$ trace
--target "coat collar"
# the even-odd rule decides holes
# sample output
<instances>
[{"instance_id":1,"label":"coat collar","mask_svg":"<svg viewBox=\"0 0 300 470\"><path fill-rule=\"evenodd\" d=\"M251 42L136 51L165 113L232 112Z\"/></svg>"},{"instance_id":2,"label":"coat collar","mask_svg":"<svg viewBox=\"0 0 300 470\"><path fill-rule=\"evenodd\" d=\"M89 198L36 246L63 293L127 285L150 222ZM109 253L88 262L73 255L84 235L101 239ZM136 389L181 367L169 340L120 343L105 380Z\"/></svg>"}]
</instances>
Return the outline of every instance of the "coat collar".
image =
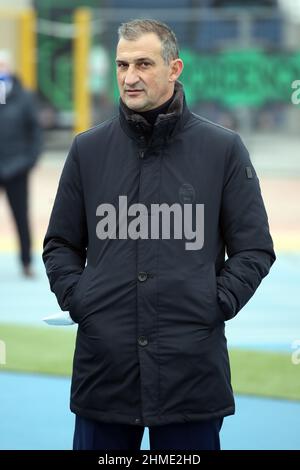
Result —
<instances>
[{"instance_id":1,"label":"coat collar","mask_svg":"<svg viewBox=\"0 0 300 470\"><path fill-rule=\"evenodd\" d=\"M185 100L183 86L178 80L175 84L174 97L168 108L167 113L163 114L159 114L153 127L153 133L152 130L152 126L147 122L145 118L128 108L120 98L119 103L119 115L121 127L129 137L139 142L141 146L149 145L160 146L173 137L185 123L191 113L188 109Z\"/></svg>"}]
</instances>

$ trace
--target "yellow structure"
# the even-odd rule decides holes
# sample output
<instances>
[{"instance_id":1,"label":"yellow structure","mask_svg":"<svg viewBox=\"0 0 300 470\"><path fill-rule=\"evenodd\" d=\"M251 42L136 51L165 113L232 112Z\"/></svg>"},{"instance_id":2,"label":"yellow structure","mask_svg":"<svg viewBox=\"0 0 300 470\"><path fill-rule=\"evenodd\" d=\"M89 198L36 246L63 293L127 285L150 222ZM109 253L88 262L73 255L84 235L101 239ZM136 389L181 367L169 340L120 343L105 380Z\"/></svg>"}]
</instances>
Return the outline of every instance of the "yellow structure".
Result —
<instances>
[{"instance_id":1,"label":"yellow structure","mask_svg":"<svg viewBox=\"0 0 300 470\"><path fill-rule=\"evenodd\" d=\"M75 33L74 38L74 104L75 118L74 129L75 133L81 132L87 129L91 126L91 108L89 84L89 56L91 36L91 13L89 9L85 8L80 8L75 11L74 18Z\"/></svg>"},{"instance_id":2,"label":"yellow structure","mask_svg":"<svg viewBox=\"0 0 300 470\"><path fill-rule=\"evenodd\" d=\"M30 8L19 8L3 9L0 4L0 48L8 49L12 54L15 69L25 87L34 90L37 88L37 69L36 65L37 46L36 42L37 32L37 20L35 11ZM91 11L87 8L78 8L74 14L74 26L73 55L74 71L73 80L74 86L73 93L74 115L74 132L78 133L88 129L91 125L91 105L89 85L89 58L91 38Z\"/></svg>"},{"instance_id":3,"label":"yellow structure","mask_svg":"<svg viewBox=\"0 0 300 470\"><path fill-rule=\"evenodd\" d=\"M34 10L28 8L24 9L16 9L18 8L6 9L0 8L0 42L1 48L7 49L11 52L16 71L26 87L35 90L36 88L36 16Z\"/></svg>"},{"instance_id":4,"label":"yellow structure","mask_svg":"<svg viewBox=\"0 0 300 470\"><path fill-rule=\"evenodd\" d=\"M21 77L23 85L28 88L35 90L37 86L36 57L36 13L32 10L26 10L20 13L20 62L19 76Z\"/></svg>"}]
</instances>

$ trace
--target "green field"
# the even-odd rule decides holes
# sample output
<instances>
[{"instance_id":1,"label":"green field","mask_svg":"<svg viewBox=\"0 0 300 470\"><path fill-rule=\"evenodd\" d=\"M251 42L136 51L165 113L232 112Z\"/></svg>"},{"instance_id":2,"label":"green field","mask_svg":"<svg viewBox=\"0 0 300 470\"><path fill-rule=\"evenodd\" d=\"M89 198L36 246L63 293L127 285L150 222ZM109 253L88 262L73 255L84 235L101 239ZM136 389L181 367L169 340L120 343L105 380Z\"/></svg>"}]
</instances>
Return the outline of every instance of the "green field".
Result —
<instances>
[{"instance_id":1,"label":"green field","mask_svg":"<svg viewBox=\"0 0 300 470\"><path fill-rule=\"evenodd\" d=\"M72 360L76 329L59 327L37 328L6 324L0 324L0 339L6 343L6 365L0 365L0 370L5 370L46 374L70 376L72 368ZM289 354L250 351L234 349L230 351L233 389L236 393L296 400L300 400L300 366L293 365Z\"/></svg>"}]
</instances>

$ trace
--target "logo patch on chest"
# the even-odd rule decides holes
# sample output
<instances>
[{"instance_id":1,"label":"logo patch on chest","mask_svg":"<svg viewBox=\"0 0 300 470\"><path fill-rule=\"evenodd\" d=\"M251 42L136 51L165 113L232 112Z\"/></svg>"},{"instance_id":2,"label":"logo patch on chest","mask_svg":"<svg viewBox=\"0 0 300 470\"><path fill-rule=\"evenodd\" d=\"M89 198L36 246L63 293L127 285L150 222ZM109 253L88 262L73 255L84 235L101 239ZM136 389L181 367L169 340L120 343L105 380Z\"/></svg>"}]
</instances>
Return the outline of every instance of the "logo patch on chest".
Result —
<instances>
[{"instance_id":1,"label":"logo patch on chest","mask_svg":"<svg viewBox=\"0 0 300 470\"><path fill-rule=\"evenodd\" d=\"M195 200L195 191L193 186L189 183L183 183L180 188L179 191L179 199L182 204L190 204L194 202Z\"/></svg>"}]
</instances>

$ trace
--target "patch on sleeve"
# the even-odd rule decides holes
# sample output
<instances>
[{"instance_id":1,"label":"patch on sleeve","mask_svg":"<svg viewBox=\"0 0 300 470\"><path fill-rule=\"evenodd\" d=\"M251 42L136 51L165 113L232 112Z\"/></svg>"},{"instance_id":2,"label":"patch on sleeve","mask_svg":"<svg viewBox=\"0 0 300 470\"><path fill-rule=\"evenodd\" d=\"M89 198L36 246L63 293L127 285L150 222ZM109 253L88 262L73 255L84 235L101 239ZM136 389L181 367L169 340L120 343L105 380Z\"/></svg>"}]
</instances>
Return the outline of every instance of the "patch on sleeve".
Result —
<instances>
[{"instance_id":1,"label":"patch on sleeve","mask_svg":"<svg viewBox=\"0 0 300 470\"><path fill-rule=\"evenodd\" d=\"M247 166L245 169L247 178L250 179L254 178L253 177L253 173L252 170L250 166Z\"/></svg>"}]
</instances>

